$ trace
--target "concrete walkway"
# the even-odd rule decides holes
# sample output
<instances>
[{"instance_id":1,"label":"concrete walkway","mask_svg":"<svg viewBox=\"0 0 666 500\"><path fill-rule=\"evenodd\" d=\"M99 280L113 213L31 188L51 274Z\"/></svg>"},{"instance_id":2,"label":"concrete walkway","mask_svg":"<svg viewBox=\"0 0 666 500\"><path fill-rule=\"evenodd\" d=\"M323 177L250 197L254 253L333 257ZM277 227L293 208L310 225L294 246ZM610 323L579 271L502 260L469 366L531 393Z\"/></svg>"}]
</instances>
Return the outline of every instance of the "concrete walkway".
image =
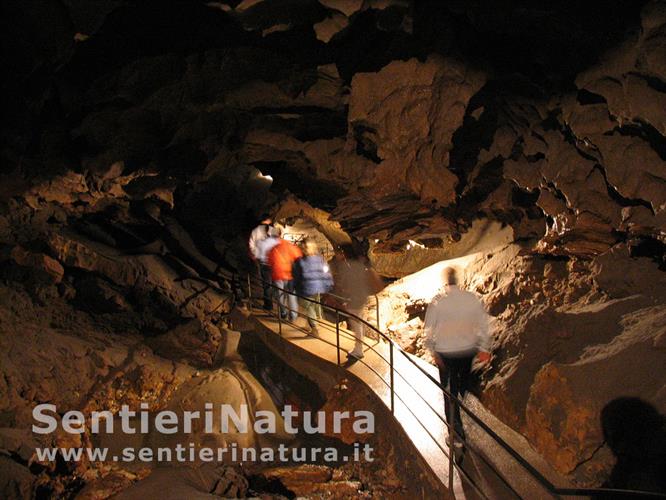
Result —
<instances>
[{"instance_id":1,"label":"concrete walkway","mask_svg":"<svg viewBox=\"0 0 666 500\"><path fill-rule=\"evenodd\" d=\"M394 348L394 416L437 478L448 488L449 483L448 434L444 417L444 398L438 387L407 358L411 359L435 379L439 380L438 369L422 360ZM484 496L491 498L550 498L547 492L489 436L463 413L463 419L469 443L480 452L467 451L462 469L479 485ZM390 344L382 340L366 337L363 359L348 358L346 353L354 348L354 336L350 331L340 327L340 364L374 391L390 410L391 404ZM310 335L304 318L300 318L293 323L278 322L277 318L259 309L252 309L252 316L265 327L292 344L333 364L338 364L335 324L324 320L319 323L319 339ZM465 404L508 443L552 481L560 485L565 484L530 447L523 438L502 424L485 410L476 399L469 394ZM482 498L455 468L453 474L453 496L458 499ZM487 461L500 471L503 477L509 478L510 487L489 467Z\"/></svg>"}]
</instances>

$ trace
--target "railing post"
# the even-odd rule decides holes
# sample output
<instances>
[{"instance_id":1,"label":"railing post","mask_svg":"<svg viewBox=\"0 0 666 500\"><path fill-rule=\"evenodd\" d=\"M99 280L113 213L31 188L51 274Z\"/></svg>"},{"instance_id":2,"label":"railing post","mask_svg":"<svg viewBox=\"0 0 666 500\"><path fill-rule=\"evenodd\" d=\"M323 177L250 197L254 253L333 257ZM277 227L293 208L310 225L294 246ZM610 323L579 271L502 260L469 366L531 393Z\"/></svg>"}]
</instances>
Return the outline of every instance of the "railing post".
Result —
<instances>
[{"instance_id":1,"label":"railing post","mask_svg":"<svg viewBox=\"0 0 666 500\"><path fill-rule=\"evenodd\" d=\"M454 463L454 445L453 416L455 411L453 397L445 394L445 404L449 404L449 414L447 418L447 423L449 438L449 490L453 493L453 485Z\"/></svg>"},{"instance_id":2,"label":"railing post","mask_svg":"<svg viewBox=\"0 0 666 500\"><path fill-rule=\"evenodd\" d=\"M249 310L252 310L252 301L251 284L251 280L250 273L248 273L247 276L248 296L248 306Z\"/></svg>"},{"instance_id":3,"label":"railing post","mask_svg":"<svg viewBox=\"0 0 666 500\"><path fill-rule=\"evenodd\" d=\"M380 317L379 302L379 298L377 294L375 294L376 310L376 325L378 330L381 330L380 323Z\"/></svg>"},{"instance_id":4,"label":"railing post","mask_svg":"<svg viewBox=\"0 0 666 500\"><path fill-rule=\"evenodd\" d=\"M336 308L336 343L337 357L337 361L338 367L341 363L340 348L340 325L339 327L340 319L339 312Z\"/></svg>"},{"instance_id":5,"label":"railing post","mask_svg":"<svg viewBox=\"0 0 666 500\"><path fill-rule=\"evenodd\" d=\"M393 415L395 412L395 399L394 376L394 346L393 342L389 342L390 346L390 401L391 411Z\"/></svg>"},{"instance_id":6,"label":"railing post","mask_svg":"<svg viewBox=\"0 0 666 500\"><path fill-rule=\"evenodd\" d=\"M277 313L279 329L279 334L281 338L282 336L282 315L280 310L278 306L278 313Z\"/></svg>"}]
</instances>

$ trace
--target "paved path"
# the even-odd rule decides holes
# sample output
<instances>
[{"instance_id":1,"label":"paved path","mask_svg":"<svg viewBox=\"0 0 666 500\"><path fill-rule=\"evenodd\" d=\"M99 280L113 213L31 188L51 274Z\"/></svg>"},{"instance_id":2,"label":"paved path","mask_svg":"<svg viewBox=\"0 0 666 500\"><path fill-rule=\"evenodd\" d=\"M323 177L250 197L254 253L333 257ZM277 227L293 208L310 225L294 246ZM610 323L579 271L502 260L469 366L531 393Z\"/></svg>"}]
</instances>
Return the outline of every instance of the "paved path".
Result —
<instances>
[{"instance_id":1,"label":"paved path","mask_svg":"<svg viewBox=\"0 0 666 500\"><path fill-rule=\"evenodd\" d=\"M444 418L444 404L442 392L407 357L414 361L435 379L439 380L438 370L433 366L414 356L394 350L394 415L433 472L445 486L449 486L449 470L447 438L448 434ZM481 453L467 453L462 467L481 488L487 498L551 498L494 440L462 414L468 438ZM390 376L390 345L385 341L366 337L363 358L359 361L346 355L354 346L354 335L346 329L340 328L340 362L346 369L368 385L390 409L391 405ZM251 314L266 327L293 344L333 364L338 364L338 355L335 324L323 320L319 326L319 339L310 335L304 319L300 317L295 323L279 322L276 317L254 308ZM529 446L523 438L499 422L486 411L474 397L468 395L465 403L503 438L543 472L550 480L563 485L564 483ZM480 497L454 468L453 475L453 494L456 499L474 499ZM486 460L490 460L509 480L517 492L513 493L500 478L489 469Z\"/></svg>"}]
</instances>

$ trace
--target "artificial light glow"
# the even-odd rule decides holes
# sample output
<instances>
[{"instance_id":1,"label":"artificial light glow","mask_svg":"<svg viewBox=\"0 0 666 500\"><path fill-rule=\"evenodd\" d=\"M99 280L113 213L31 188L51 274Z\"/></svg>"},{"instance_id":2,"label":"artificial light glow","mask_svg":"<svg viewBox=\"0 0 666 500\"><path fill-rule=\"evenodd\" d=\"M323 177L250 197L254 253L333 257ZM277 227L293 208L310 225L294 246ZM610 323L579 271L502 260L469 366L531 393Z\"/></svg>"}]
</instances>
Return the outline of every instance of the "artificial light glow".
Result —
<instances>
[{"instance_id":1,"label":"artificial light glow","mask_svg":"<svg viewBox=\"0 0 666 500\"><path fill-rule=\"evenodd\" d=\"M325 273L328 273L330 268L329 268L328 264L324 264L324 265L323 269Z\"/></svg>"},{"instance_id":2,"label":"artificial light glow","mask_svg":"<svg viewBox=\"0 0 666 500\"><path fill-rule=\"evenodd\" d=\"M256 178L259 179L267 181L270 183L274 182L273 181L273 177L269 175L264 175L261 171L257 170L256 171Z\"/></svg>"},{"instance_id":3,"label":"artificial light glow","mask_svg":"<svg viewBox=\"0 0 666 500\"><path fill-rule=\"evenodd\" d=\"M416 247L425 249L426 248L425 245L419 243L413 240L408 240L411 246L416 248Z\"/></svg>"}]
</instances>

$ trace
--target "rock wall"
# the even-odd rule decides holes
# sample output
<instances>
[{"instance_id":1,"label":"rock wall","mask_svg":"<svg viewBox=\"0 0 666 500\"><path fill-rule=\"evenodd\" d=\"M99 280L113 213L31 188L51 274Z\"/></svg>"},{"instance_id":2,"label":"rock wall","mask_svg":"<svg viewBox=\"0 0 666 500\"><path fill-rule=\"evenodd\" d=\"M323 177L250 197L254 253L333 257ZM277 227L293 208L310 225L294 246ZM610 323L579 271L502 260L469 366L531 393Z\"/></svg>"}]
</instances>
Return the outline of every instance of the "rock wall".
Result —
<instances>
[{"instance_id":1,"label":"rock wall","mask_svg":"<svg viewBox=\"0 0 666 500\"><path fill-rule=\"evenodd\" d=\"M245 239L261 213L308 217L334 243L367 254L385 278L402 278L448 258L467 270L467 285L481 294L495 322L495 361L483 380L484 401L507 423L524 433L557 469L591 483L601 477L608 462L595 421L600 406L613 395L640 394L664 410L663 390L653 375L663 373L663 275L666 264L666 73L664 67L666 8L663 0L567 2L536 6L513 0L499 6L491 2L323 1L285 4L281 1L164 3L60 2L21 2L8 8L2 36L8 51L1 69L13 77L2 82L3 109L0 198L0 272L7 297L27 297L35 316L53 310L55 327L71 315L92 323L91 329L122 337L142 336L153 353L190 366L205 367L216 363L228 342L223 318L240 296L239 276L251 269ZM421 291L395 284L387 324L407 349L420 353L419 316L439 281L425 272ZM2 326L2 340L13 339L21 319L12 315ZM49 381L40 391L51 397Z\"/></svg>"},{"instance_id":2,"label":"rock wall","mask_svg":"<svg viewBox=\"0 0 666 500\"><path fill-rule=\"evenodd\" d=\"M649 258L630 258L626 249L617 248L594 259L555 260L527 254L517 245L512 244L460 258L442 261L389 285L379 296L382 325L407 351L431 359L423 346L423 321L427 304L440 289L442 268L453 265L463 273L463 287L480 295L490 315L494 359L479 375L477 392L485 406L511 427L526 436L532 445L559 472L580 483L593 485L602 482L613 462L610 452L604 445L599 416L605 404L619 396L635 396L651 402L663 413L666 409L666 387L660 374L664 371L665 300L666 277Z\"/></svg>"}]
</instances>

